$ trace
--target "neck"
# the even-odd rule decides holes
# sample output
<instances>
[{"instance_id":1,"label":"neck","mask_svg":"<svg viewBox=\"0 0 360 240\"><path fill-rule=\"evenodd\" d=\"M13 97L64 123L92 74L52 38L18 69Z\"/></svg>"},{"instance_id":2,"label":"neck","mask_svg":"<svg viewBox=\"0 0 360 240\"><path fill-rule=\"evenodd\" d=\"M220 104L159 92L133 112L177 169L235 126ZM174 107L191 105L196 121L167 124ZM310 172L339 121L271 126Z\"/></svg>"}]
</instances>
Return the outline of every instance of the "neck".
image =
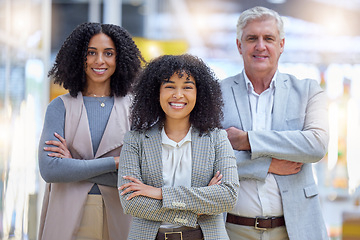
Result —
<instances>
[{"instance_id":1,"label":"neck","mask_svg":"<svg viewBox=\"0 0 360 240\"><path fill-rule=\"evenodd\" d=\"M86 96L97 97L101 97L110 96L110 90L104 90L98 89L90 90L92 89L88 89L84 91L83 90L83 95Z\"/></svg>"},{"instance_id":2,"label":"neck","mask_svg":"<svg viewBox=\"0 0 360 240\"><path fill-rule=\"evenodd\" d=\"M269 88L270 84L275 73L274 71L274 73L260 74L259 73L251 75L251 74L246 73L247 76L253 85L254 89L255 92L259 94Z\"/></svg>"},{"instance_id":3,"label":"neck","mask_svg":"<svg viewBox=\"0 0 360 240\"><path fill-rule=\"evenodd\" d=\"M87 85L84 90L83 93L84 96L90 96L97 97L110 96L111 92L110 83L111 82L107 83L108 82L104 83L105 82L100 83L96 83L90 82L88 80Z\"/></svg>"},{"instance_id":4,"label":"neck","mask_svg":"<svg viewBox=\"0 0 360 240\"><path fill-rule=\"evenodd\" d=\"M180 142L187 134L189 130L191 125L189 121L185 121L183 120L179 121L175 120L170 120L166 119L164 126L164 128L165 132L170 139L176 142Z\"/></svg>"}]
</instances>

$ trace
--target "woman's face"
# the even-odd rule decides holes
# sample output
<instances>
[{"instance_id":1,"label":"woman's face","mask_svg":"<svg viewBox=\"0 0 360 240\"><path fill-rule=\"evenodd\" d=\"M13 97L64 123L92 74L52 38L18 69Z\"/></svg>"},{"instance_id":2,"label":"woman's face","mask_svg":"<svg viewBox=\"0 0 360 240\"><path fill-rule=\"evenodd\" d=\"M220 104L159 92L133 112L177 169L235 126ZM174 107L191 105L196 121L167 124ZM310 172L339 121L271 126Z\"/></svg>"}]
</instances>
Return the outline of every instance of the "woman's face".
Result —
<instances>
[{"instance_id":1,"label":"woman's face","mask_svg":"<svg viewBox=\"0 0 360 240\"><path fill-rule=\"evenodd\" d=\"M195 80L192 76L189 77L185 72L181 78L175 73L170 77L169 81L162 83L160 90L160 104L164 112L165 112L166 120L184 120L189 121L191 111L192 111L196 103L197 91Z\"/></svg>"},{"instance_id":2,"label":"woman's face","mask_svg":"<svg viewBox=\"0 0 360 240\"><path fill-rule=\"evenodd\" d=\"M88 85L91 84L98 84L106 82L110 83L110 79L115 71L116 67L116 49L114 43L110 37L103 33L98 33L100 34L95 35L90 39L87 52L87 56L85 72Z\"/></svg>"}]
</instances>

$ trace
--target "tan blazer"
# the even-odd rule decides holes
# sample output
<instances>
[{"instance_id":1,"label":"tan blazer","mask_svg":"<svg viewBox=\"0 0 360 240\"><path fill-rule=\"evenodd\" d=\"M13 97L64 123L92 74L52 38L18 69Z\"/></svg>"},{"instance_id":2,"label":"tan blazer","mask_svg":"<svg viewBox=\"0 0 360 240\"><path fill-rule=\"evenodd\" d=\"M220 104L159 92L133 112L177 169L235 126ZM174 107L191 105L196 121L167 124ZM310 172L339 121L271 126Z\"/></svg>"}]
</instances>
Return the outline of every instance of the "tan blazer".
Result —
<instances>
[{"instance_id":1,"label":"tan blazer","mask_svg":"<svg viewBox=\"0 0 360 240\"><path fill-rule=\"evenodd\" d=\"M66 111L65 124L65 137L69 149L74 159L90 159L113 156L119 156L123 142L124 134L130 129L129 116L130 97L115 98L114 105L101 141L95 156L93 156L93 152L87 115L85 106L83 102L83 97L80 92L76 98L74 98L67 94L61 96L65 106ZM69 240L74 239L74 235L78 230L82 216L85 201L93 183L85 181L80 182L62 183L47 183L46 186L40 223L39 239L50 240ZM126 239L128 234L132 216L124 214L120 202L117 188L107 186L99 185L99 188L103 197L104 203L106 209L109 232L110 239Z\"/></svg>"}]
</instances>

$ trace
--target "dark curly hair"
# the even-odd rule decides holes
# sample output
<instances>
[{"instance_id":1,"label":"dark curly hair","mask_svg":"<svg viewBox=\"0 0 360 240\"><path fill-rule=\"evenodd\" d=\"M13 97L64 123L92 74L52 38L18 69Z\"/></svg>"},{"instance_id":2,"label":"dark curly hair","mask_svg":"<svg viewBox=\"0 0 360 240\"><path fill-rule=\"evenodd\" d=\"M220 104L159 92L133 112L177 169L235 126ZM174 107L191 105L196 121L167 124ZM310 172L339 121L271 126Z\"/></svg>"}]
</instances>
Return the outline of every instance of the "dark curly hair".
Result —
<instances>
[{"instance_id":1,"label":"dark curly hair","mask_svg":"<svg viewBox=\"0 0 360 240\"><path fill-rule=\"evenodd\" d=\"M132 129L142 131L149 129L157 123L162 127L165 120L165 114L160 105L160 90L161 84L169 80L172 75L176 73L180 78L183 72L194 78L196 83L197 93L196 103L194 108L190 114L190 123L203 134L215 128L221 128L221 121L223 117L222 109L223 103L219 82L212 70L199 58L188 54L182 55L164 55L154 59L146 65L146 67L138 77L134 90L134 100L131 109L131 113Z\"/></svg>"},{"instance_id":2,"label":"dark curly hair","mask_svg":"<svg viewBox=\"0 0 360 240\"><path fill-rule=\"evenodd\" d=\"M114 73L111 77L110 88L111 86L111 95L124 96L130 92L135 77L141 68L141 63L145 62L140 52L129 33L123 28L119 26L110 24L90 23L84 23L77 26L64 42L56 57L55 63L47 75L54 78L54 83L61 85L66 89L69 90L71 96L76 97L79 91L83 91L86 85L85 65L89 41L95 34L103 33L111 38L116 48L116 69Z\"/></svg>"}]
</instances>

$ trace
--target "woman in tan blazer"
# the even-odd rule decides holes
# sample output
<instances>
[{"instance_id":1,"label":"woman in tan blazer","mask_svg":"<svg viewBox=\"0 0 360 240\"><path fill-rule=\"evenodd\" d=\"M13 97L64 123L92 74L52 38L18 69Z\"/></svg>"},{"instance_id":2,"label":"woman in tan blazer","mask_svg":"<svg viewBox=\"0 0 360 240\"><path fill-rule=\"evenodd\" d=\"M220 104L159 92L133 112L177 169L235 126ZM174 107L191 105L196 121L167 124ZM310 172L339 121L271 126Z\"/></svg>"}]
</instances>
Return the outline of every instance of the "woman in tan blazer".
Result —
<instances>
[{"instance_id":1,"label":"woman in tan blazer","mask_svg":"<svg viewBox=\"0 0 360 240\"><path fill-rule=\"evenodd\" d=\"M220 130L222 100L220 86L211 70L200 59L190 55L183 55L177 56L165 55L150 62L140 77L134 92L135 96L132 108L131 118L133 131L128 132L125 137L119 165L119 185L121 203L126 213L134 217L128 239L181 239L185 240L214 239L228 239L222 214L234 206L237 196L236 187L238 183L235 159L231 145L224 130Z\"/></svg>"},{"instance_id":2,"label":"woman in tan blazer","mask_svg":"<svg viewBox=\"0 0 360 240\"><path fill-rule=\"evenodd\" d=\"M132 217L124 214L120 202L117 189L117 172L120 152L125 132L130 129L129 116L130 97L128 95L135 76L140 69L142 58L139 50L126 30L118 26L108 24L86 23L80 25L71 33L62 46L56 58L55 63L48 75L70 92L55 99L48 105L39 147L39 165L41 176L47 182L43 204L39 234L39 239L49 240L96 239L126 239Z\"/></svg>"}]
</instances>

